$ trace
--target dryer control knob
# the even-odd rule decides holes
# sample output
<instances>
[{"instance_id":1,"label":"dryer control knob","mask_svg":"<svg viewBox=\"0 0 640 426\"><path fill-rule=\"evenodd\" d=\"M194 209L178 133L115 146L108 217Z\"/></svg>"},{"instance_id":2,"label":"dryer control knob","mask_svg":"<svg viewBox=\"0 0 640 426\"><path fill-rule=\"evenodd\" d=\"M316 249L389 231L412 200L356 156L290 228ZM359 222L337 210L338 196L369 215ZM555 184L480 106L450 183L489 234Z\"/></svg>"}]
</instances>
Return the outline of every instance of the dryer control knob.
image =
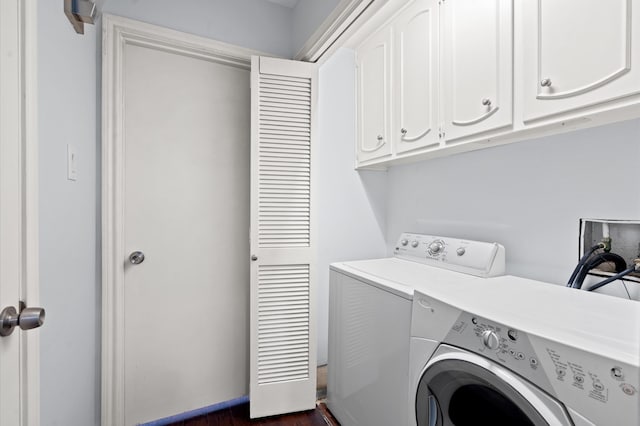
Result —
<instances>
[{"instance_id":1,"label":"dryer control knob","mask_svg":"<svg viewBox=\"0 0 640 426\"><path fill-rule=\"evenodd\" d=\"M497 350L500 345L500 339L498 335L495 331L491 330L486 330L482 332L481 338L482 336L482 341L485 347L491 350Z\"/></svg>"},{"instance_id":2,"label":"dryer control knob","mask_svg":"<svg viewBox=\"0 0 640 426\"><path fill-rule=\"evenodd\" d=\"M438 240L431 242L428 247L428 250L431 255L436 255L440 253L444 248L444 244L442 240Z\"/></svg>"},{"instance_id":3,"label":"dryer control knob","mask_svg":"<svg viewBox=\"0 0 640 426\"><path fill-rule=\"evenodd\" d=\"M417 248L419 244L418 241L415 240L411 242L411 246L414 248Z\"/></svg>"}]
</instances>

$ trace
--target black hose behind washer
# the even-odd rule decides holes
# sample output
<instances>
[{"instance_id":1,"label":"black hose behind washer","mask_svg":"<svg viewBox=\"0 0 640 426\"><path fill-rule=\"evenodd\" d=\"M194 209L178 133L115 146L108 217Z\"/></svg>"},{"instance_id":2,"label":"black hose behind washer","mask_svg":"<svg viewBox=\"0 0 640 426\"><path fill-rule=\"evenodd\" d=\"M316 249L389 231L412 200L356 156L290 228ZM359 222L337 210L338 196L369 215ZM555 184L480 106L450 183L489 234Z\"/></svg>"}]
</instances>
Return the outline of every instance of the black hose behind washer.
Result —
<instances>
[{"instance_id":1,"label":"black hose behind washer","mask_svg":"<svg viewBox=\"0 0 640 426\"><path fill-rule=\"evenodd\" d=\"M627 269L626 261L620 256L614 253L601 253L590 259L583 267L578 274L575 281L572 286L572 287L580 289L589 271L606 262L613 262L615 266L615 272L618 273Z\"/></svg>"},{"instance_id":2,"label":"black hose behind washer","mask_svg":"<svg viewBox=\"0 0 640 426\"><path fill-rule=\"evenodd\" d=\"M573 287L574 281L579 272L583 269L582 268L591 255L597 250L606 246L603 243L599 243L589 249L579 261L571 275L567 283L567 287Z\"/></svg>"},{"instance_id":3,"label":"black hose behind washer","mask_svg":"<svg viewBox=\"0 0 640 426\"><path fill-rule=\"evenodd\" d=\"M593 291L600 288L629 274L636 271L636 266L634 263L634 265L613 276L610 277L594 285L588 289L586 290L589 291Z\"/></svg>"}]
</instances>

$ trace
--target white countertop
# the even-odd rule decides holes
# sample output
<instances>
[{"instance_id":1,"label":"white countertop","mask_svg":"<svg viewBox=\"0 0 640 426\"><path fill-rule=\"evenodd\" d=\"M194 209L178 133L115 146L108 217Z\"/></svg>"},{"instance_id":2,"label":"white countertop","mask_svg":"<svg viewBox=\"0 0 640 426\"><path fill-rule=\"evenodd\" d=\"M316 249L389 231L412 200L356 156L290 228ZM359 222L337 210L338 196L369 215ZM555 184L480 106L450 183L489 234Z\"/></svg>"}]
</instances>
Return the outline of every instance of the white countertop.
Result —
<instances>
[{"instance_id":1,"label":"white countertop","mask_svg":"<svg viewBox=\"0 0 640 426\"><path fill-rule=\"evenodd\" d=\"M505 276L490 278L480 278L396 258L385 258L332 264L331 268L361 279L406 298L412 298L414 290L461 309L540 337L624 362L631 365L640 366L640 302L568 288L558 285L512 276Z\"/></svg>"}]
</instances>

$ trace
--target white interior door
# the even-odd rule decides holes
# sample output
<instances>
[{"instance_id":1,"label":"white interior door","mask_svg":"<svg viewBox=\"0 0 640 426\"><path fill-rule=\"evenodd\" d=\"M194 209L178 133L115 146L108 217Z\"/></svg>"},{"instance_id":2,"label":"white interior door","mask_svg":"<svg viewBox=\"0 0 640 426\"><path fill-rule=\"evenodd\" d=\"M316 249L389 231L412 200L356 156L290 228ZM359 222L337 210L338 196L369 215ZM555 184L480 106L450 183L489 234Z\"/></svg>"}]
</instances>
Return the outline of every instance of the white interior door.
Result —
<instances>
[{"instance_id":1,"label":"white interior door","mask_svg":"<svg viewBox=\"0 0 640 426\"><path fill-rule=\"evenodd\" d=\"M125 425L151 421L247 395L249 274L246 260L249 247L250 84L249 70L166 50L131 44L124 48L123 90L124 136L124 194L122 207L124 212L124 296L122 310L124 330ZM140 264L131 264L130 254L138 251L145 255Z\"/></svg>"},{"instance_id":2,"label":"white interior door","mask_svg":"<svg viewBox=\"0 0 640 426\"><path fill-rule=\"evenodd\" d=\"M35 129L34 110L35 70L33 61L35 53L35 2L28 0L2 0L0 4L0 310L4 313L0 317L0 334L8 334L0 338L0 425L39 425L38 382L38 332L32 330L27 334L19 329L27 326L24 315L20 315L19 324L9 335L10 316L16 318L16 312L10 313L5 308L13 308L17 311L21 310L20 301L37 305L37 214L35 184Z\"/></svg>"},{"instance_id":3,"label":"white interior door","mask_svg":"<svg viewBox=\"0 0 640 426\"><path fill-rule=\"evenodd\" d=\"M317 71L315 64L260 57L253 57L251 73L252 89L251 98L251 237L250 412L252 418L311 409L315 408L316 392L316 370L315 281L316 271L315 256L316 232L313 196L315 191L314 134Z\"/></svg>"}]
</instances>

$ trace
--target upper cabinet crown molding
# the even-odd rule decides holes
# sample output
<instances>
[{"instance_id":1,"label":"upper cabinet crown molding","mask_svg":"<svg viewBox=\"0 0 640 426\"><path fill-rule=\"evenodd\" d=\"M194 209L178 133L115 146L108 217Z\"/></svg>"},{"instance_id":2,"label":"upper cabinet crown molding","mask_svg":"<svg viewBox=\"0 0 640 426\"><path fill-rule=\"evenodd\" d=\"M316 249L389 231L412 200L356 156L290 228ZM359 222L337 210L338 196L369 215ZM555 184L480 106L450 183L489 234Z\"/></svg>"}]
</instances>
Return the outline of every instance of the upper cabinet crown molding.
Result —
<instances>
[{"instance_id":1,"label":"upper cabinet crown molding","mask_svg":"<svg viewBox=\"0 0 640 426\"><path fill-rule=\"evenodd\" d=\"M318 61L336 42L348 28L352 26L360 15L372 4L374 0L341 0L334 9L294 56L295 60L314 62Z\"/></svg>"}]
</instances>

